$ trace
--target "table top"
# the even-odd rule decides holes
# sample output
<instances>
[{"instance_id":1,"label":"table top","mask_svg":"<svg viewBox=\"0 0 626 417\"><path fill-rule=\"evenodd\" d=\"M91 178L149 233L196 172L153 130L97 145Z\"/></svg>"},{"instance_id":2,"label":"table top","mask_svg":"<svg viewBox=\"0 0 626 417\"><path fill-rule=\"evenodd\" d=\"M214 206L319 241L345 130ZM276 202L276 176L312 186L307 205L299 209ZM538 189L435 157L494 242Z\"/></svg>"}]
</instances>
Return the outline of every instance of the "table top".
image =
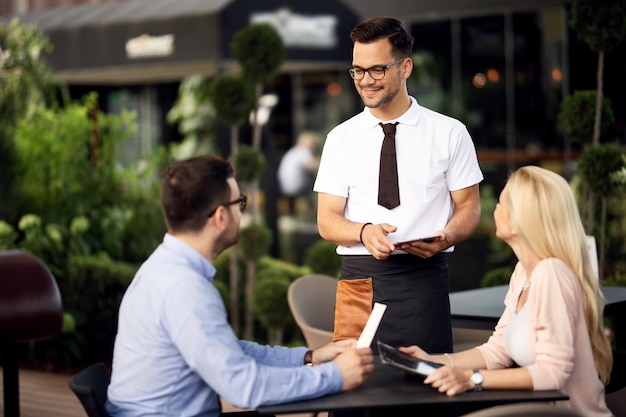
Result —
<instances>
[{"instance_id":1,"label":"table top","mask_svg":"<svg viewBox=\"0 0 626 417\"><path fill-rule=\"evenodd\" d=\"M277 405L262 406L256 410L261 414L294 414L333 410L333 411L353 409L368 409L388 407L416 407L436 404L479 405L489 406L517 402L566 400L568 397L557 391L495 390L486 390L479 392L467 392L460 395L450 397L440 393L429 385L424 384L421 378L414 376L406 376L400 369L381 364L377 358L377 364L375 370L365 383L353 390L325 396L320 398Z\"/></svg>"},{"instance_id":2,"label":"table top","mask_svg":"<svg viewBox=\"0 0 626 417\"><path fill-rule=\"evenodd\" d=\"M502 285L500 286L489 287L450 293L450 298L451 314L454 327L461 327L493 330L504 310L504 299L509 285ZM605 303L604 316L614 316L626 314L626 287L600 286L605 298Z\"/></svg>"}]
</instances>

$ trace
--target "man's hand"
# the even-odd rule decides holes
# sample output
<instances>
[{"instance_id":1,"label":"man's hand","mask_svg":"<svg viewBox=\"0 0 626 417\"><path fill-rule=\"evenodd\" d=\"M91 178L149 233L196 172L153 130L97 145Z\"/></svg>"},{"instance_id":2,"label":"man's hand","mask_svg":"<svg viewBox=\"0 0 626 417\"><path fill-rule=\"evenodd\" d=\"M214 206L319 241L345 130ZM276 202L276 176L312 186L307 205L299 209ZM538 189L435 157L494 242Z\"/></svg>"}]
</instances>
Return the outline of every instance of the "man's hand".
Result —
<instances>
[{"instance_id":1,"label":"man's hand","mask_svg":"<svg viewBox=\"0 0 626 417\"><path fill-rule=\"evenodd\" d=\"M347 339L333 342L314 350L312 359L314 365L326 362L331 361L339 355L344 352L350 350L355 349L357 341L356 339Z\"/></svg>"},{"instance_id":2,"label":"man's hand","mask_svg":"<svg viewBox=\"0 0 626 417\"><path fill-rule=\"evenodd\" d=\"M374 369L374 358L370 347L348 350L347 350L336 357L333 362L336 363L340 370L343 377L342 391L350 390L358 386L364 382L368 376Z\"/></svg>"},{"instance_id":3,"label":"man's hand","mask_svg":"<svg viewBox=\"0 0 626 417\"><path fill-rule=\"evenodd\" d=\"M387 235L396 231L398 227L383 223L381 224L372 224L365 226L361 234L362 241L366 248L375 259L382 260L388 258L396 248L394 244L387 238Z\"/></svg>"}]
</instances>

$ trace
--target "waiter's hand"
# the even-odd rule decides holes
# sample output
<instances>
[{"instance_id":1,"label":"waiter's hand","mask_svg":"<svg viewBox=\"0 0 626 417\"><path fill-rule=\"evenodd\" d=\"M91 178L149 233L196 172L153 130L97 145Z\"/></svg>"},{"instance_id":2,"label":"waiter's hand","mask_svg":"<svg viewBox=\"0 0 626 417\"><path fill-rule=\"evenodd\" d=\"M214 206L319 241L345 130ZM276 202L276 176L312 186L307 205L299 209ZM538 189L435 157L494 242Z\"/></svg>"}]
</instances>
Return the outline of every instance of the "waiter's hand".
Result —
<instances>
[{"instance_id":1,"label":"waiter's hand","mask_svg":"<svg viewBox=\"0 0 626 417\"><path fill-rule=\"evenodd\" d=\"M366 248L375 259L382 260L388 258L396 248L395 245L386 237L390 233L394 233L398 227L383 223L381 224L371 224L367 225L362 229L361 238Z\"/></svg>"},{"instance_id":2,"label":"waiter's hand","mask_svg":"<svg viewBox=\"0 0 626 417\"><path fill-rule=\"evenodd\" d=\"M443 230L440 230L435 233L436 237L433 239L428 241L418 240L397 245L393 248L402 250L408 253L425 259L433 256L443 251L451 246L446 234Z\"/></svg>"}]
</instances>

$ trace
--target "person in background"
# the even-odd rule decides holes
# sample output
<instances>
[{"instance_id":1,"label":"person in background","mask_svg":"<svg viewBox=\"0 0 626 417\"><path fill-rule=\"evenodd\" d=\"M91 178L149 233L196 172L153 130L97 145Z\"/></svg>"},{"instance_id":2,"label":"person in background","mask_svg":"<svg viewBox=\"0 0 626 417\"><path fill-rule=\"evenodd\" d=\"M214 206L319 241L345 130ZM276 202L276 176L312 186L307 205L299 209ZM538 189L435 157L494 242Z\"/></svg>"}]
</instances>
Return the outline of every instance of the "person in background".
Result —
<instances>
[{"instance_id":1,"label":"person in background","mask_svg":"<svg viewBox=\"0 0 626 417\"><path fill-rule=\"evenodd\" d=\"M200 156L175 163L164 170L161 191L161 204L167 231L162 243L139 269L124 296L120 306L118 331L115 342L111 383L108 389L107 412L113 416L220 416L220 396L235 407L252 408L262 405L312 398L353 388L361 384L373 369L373 357L370 348L355 349L356 340L330 344L312 351L304 347L292 348L262 345L237 338L228 322L224 303L213 281L216 271L213 262L219 253L238 242L240 218L246 205L246 196L240 193L231 164L215 156Z\"/></svg>"},{"instance_id":2,"label":"person in background","mask_svg":"<svg viewBox=\"0 0 626 417\"><path fill-rule=\"evenodd\" d=\"M288 198L289 204L290 214L297 213L296 209L297 199L303 197L309 206L307 209L314 209L313 198L311 190L314 176L319 166L319 151L323 139L320 134L312 131L304 131L299 134L296 144L285 153L280 162L277 174L278 181L281 194Z\"/></svg>"},{"instance_id":3,"label":"person in background","mask_svg":"<svg viewBox=\"0 0 626 417\"><path fill-rule=\"evenodd\" d=\"M571 408L583 416L611 416L605 402L604 387L612 370L612 351L603 328L604 298L592 269L585 240L585 233L573 194L567 182L558 174L536 166L518 168L510 177L500 196L494 214L497 236L510 246L518 259L504 302L505 309L492 335L485 344L459 353L439 355L427 353L417 345L399 349L418 358L446 364L424 380L446 395L456 395L469 390L497 389L559 390L570 397L568 401L558 402L560 406Z\"/></svg>"},{"instance_id":4,"label":"person in background","mask_svg":"<svg viewBox=\"0 0 626 417\"><path fill-rule=\"evenodd\" d=\"M415 344L437 351L453 351L449 299L449 275L445 252L451 252L455 245L467 239L477 227L480 216L479 182L483 179L472 139L462 122L422 107L407 91L407 81L414 67L411 58L413 38L395 18L377 17L356 25L349 35L354 44L352 62L348 70L365 107L362 112L334 128L328 135L324 145L314 188L318 195L318 230L323 238L338 245L337 253L344 257L339 285L349 294L371 283L372 303L379 302L388 305L375 338L396 346ZM395 143L399 189L399 206L392 208L383 207L378 201L380 158L384 134L380 123L396 123ZM335 321L335 339L358 336L351 332L341 333L342 309L355 299L338 291ZM431 235L437 236L427 242L413 239Z\"/></svg>"}]
</instances>

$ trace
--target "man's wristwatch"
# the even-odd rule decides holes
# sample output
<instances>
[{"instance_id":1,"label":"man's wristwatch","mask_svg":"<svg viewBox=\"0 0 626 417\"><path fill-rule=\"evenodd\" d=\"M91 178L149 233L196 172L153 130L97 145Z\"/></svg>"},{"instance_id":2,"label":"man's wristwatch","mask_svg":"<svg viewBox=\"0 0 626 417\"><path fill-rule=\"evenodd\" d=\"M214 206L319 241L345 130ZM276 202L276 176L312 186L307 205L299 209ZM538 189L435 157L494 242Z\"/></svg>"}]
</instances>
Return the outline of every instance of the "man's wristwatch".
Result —
<instances>
[{"instance_id":1,"label":"man's wristwatch","mask_svg":"<svg viewBox=\"0 0 626 417\"><path fill-rule=\"evenodd\" d=\"M473 369L473 373L471 377L471 380L474 384L474 391L482 391L483 376L482 375L479 371L478 369Z\"/></svg>"},{"instance_id":2,"label":"man's wristwatch","mask_svg":"<svg viewBox=\"0 0 626 417\"><path fill-rule=\"evenodd\" d=\"M309 350L305 353L303 363L304 361L304 365L309 366L313 366L313 350Z\"/></svg>"}]
</instances>

